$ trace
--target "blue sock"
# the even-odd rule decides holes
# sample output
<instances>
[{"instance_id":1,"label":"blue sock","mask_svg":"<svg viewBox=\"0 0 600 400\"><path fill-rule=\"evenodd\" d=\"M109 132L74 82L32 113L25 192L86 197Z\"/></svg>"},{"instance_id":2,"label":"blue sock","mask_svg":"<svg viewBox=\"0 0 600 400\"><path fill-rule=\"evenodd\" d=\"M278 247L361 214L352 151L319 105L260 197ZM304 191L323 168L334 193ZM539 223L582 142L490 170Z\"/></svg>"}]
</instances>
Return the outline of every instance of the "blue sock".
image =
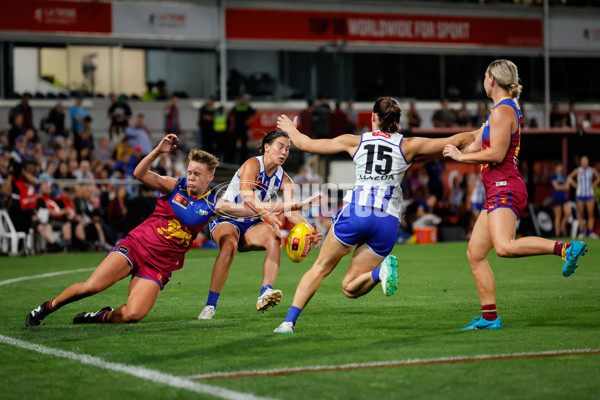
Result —
<instances>
[{"instance_id":1,"label":"blue sock","mask_svg":"<svg viewBox=\"0 0 600 400\"><path fill-rule=\"evenodd\" d=\"M380 272L381 266L379 266L373 270L371 274L372 278L376 284L377 283L380 282L379 274Z\"/></svg>"},{"instance_id":2,"label":"blue sock","mask_svg":"<svg viewBox=\"0 0 600 400\"><path fill-rule=\"evenodd\" d=\"M262 286L260 291L260 295L264 294L264 292L268 289L272 289L274 288L270 285L266 285Z\"/></svg>"},{"instance_id":3,"label":"blue sock","mask_svg":"<svg viewBox=\"0 0 600 400\"><path fill-rule=\"evenodd\" d=\"M209 290L209 293L208 298L206 304L206 306L214 306L216 310L218 300L219 300L220 293L213 292Z\"/></svg>"},{"instance_id":4,"label":"blue sock","mask_svg":"<svg viewBox=\"0 0 600 400\"><path fill-rule=\"evenodd\" d=\"M291 322L295 325L296 322L299 316L302 311L303 310L299 308L294 306L291 306L284 321L285 322Z\"/></svg>"}]
</instances>

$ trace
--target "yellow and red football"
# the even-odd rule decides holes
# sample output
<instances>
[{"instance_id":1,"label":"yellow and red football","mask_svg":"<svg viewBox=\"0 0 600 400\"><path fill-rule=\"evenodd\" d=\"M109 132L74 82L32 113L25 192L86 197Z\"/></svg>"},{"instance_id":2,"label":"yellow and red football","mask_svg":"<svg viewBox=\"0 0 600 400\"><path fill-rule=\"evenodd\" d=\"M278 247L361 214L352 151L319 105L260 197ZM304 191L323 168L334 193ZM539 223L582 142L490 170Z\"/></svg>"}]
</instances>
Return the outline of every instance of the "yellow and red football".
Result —
<instances>
[{"instance_id":1,"label":"yellow and red football","mask_svg":"<svg viewBox=\"0 0 600 400\"><path fill-rule=\"evenodd\" d=\"M312 229L305 223L299 223L292 228L287 239L286 249L289 258L294 262L298 263L305 259L309 252L312 246Z\"/></svg>"}]
</instances>

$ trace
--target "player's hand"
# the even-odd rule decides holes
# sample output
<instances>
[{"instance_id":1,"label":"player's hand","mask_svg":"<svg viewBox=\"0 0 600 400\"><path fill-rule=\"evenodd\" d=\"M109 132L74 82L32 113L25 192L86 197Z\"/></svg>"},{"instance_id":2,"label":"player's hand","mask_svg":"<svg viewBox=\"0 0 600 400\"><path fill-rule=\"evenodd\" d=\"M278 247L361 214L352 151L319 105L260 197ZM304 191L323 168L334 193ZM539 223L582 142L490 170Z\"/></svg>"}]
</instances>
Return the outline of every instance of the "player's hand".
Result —
<instances>
[{"instance_id":1,"label":"player's hand","mask_svg":"<svg viewBox=\"0 0 600 400\"><path fill-rule=\"evenodd\" d=\"M297 211L302 210L318 205L318 203L322 196L322 194L319 194L312 196L305 199L295 204Z\"/></svg>"},{"instance_id":2,"label":"player's hand","mask_svg":"<svg viewBox=\"0 0 600 400\"><path fill-rule=\"evenodd\" d=\"M460 158L462 154L454 145L448 144L444 148L443 152L443 156L449 158L450 158L456 161L460 161Z\"/></svg>"},{"instance_id":3,"label":"player's hand","mask_svg":"<svg viewBox=\"0 0 600 400\"><path fill-rule=\"evenodd\" d=\"M290 118L283 114L278 117L277 122L277 128L282 131L288 133L291 131L295 130L297 126L298 117L294 117L293 121L289 119Z\"/></svg>"},{"instance_id":4,"label":"player's hand","mask_svg":"<svg viewBox=\"0 0 600 400\"><path fill-rule=\"evenodd\" d=\"M156 152L157 151L161 154L167 153L173 150L177 147L178 139L178 137L174 134L170 133L165 136L161 141L156 148Z\"/></svg>"},{"instance_id":5,"label":"player's hand","mask_svg":"<svg viewBox=\"0 0 600 400\"><path fill-rule=\"evenodd\" d=\"M267 212L266 214L262 215L261 216L265 222L269 224L274 230L277 237L281 238L281 233L279 228L282 224L282 223L273 212Z\"/></svg>"},{"instance_id":6,"label":"player's hand","mask_svg":"<svg viewBox=\"0 0 600 400\"><path fill-rule=\"evenodd\" d=\"M323 235L318 229L317 230L316 224L313 224L312 231L312 241L313 243L316 248L320 248Z\"/></svg>"}]
</instances>

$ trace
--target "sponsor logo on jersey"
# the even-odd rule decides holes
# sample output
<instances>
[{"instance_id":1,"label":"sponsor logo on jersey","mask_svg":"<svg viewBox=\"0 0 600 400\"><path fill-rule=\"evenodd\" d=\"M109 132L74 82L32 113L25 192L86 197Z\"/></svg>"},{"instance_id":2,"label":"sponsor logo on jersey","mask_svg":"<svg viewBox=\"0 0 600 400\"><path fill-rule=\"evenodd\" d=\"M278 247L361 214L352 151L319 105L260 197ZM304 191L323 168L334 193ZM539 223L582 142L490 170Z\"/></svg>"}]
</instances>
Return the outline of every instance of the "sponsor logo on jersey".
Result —
<instances>
[{"instance_id":1,"label":"sponsor logo on jersey","mask_svg":"<svg viewBox=\"0 0 600 400\"><path fill-rule=\"evenodd\" d=\"M498 181L496 182L495 183L496 187L500 187L505 186L507 185L507 181Z\"/></svg>"},{"instance_id":2,"label":"sponsor logo on jersey","mask_svg":"<svg viewBox=\"0 0 600 400\"><path fill-rule=\"evenodd\" d=\"M365 180L384 181L393 180L397 179L395 174L390 174L392 175L379 175L375 176L369 175L359 175L358 178L360 180Z\"/></svg>"},{"instance_id":3,"label":"sponsor logo on jersey","mask_svg":"<svg viewBox=\"0 0 600 400\"><path fill-rule=\"evenodd\" d=\"M374 131L373 134L373 136L377 136L382 137L388 139L392 138L391 137L391 135L387 133L379 131Z\"/></svg>"},{"instance_id":4,"label":"sponsor logo on jersey","mask_svg":"<svg viewBox=\"0 0 600 400\"><path fill-rule=\"evenodd\" d=\"M176 194L172 201L175 204L185 209L187 209L187 208L189 204L189 200L187 199L182 195L178 193L179 194Z\"/></svg>"},{"instance_id":5,"label":"sponsor logo on jersey","mask_svg":"<svg viewBox=\"0 0 600 400\"><path fill-rule=\"evenodd\" d=\"M126 247L122 245L120 245L117 249L117 251L122 253L126 255L130 251L129 248Z\"/></svg>"},{"instance_id":6,"label":"sponsor logo on jersey","mask_svg":"<svg viewBox=\"0 0 600 400\"><path fill-rule=\"evenodd\" d=\"M208 211L200 209L198 210L194 210L195 213L202 215L207 215L208 213Z\"/></svg>"}]
</instances>

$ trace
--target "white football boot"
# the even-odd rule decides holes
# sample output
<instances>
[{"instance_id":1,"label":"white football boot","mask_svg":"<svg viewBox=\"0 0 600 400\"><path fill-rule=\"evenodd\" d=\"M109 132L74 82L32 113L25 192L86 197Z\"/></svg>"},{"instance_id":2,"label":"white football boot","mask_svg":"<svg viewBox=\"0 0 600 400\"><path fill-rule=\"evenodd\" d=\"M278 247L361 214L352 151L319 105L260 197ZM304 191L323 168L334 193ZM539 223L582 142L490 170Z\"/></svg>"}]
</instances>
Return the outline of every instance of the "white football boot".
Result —
<instances>
[{"instance_id":1,"label":"white football boot","mask_svg":"<svg viewBox=\"0 0 600 400\"><path fill-rule=\"evenodd\" d=\"M282 297L282 291L268 288L262 295L258 297L256 306L258 311L267 311L271 307L278 305Z\"/></svg>"},{"instance_id":2,"label":"white football boot","mask_svg":"<svg viewBox=\"0 0 600 400\"><path fill-rule=\"evenodd\" d=\"M216 311L214 306L210 305L207 305L198 316L198 320L205 320L212 319L214 316Z\"/></svg>"},{"instance_id":3,"label":"white football boot","mask_svg":"<svg viewBox=\"0 0 600 400\"><path fill-rule=\"evenodd\" d=\"M381 283L382 289L385 295L389 296L393 295L396 291L398 286L398 280L397 269L398 265L396 257L392 255L388 255L384 260L381 265L379 276Z\"/></svg>"},{"instance_id":4,"label":"white football boot","mask_svg":"<svg viewBox=\"0 0 600 400\"><path fill-rule=\"evenodd\" d=\"M291 322L284 322L272 332L275 332L273 333L286 334L293 334L294 332L294 324Z\"/></svg>"}]
</instances>

